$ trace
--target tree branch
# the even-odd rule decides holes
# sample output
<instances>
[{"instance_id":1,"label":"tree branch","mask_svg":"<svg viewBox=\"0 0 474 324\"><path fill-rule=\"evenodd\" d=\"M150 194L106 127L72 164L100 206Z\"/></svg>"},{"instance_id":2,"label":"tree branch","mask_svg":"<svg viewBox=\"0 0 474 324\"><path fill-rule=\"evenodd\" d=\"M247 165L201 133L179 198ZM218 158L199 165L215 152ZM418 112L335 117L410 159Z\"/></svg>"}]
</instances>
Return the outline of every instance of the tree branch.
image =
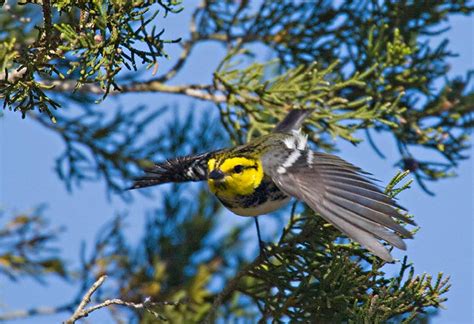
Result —
<instances>
[{"instance_id":1,"label":"tree branch","mask_svg":"<svg viewBox=\"0 0 474 324\"><path fill-rule=\"evenodd\" d=\"M122 92L160 92L165 93L180 94L202 100L215 102L216 103L221 103L226 102L227 98L223 95L212 93L216 90L212 86L204 85L189 85L175 86L167 85L158 81L153 81L133 83L132 84L123 86L121 89Z\"/></svg>"},{"instance_id":2,"label":"tree branch","mask_svg":"<svg viewBox=\"0 0 474 324\"><path fill-rule=\"evenodd\" d=\"M215 91L212 86L206 85L179 85L175 86L171 85L167 85L159 81L153 80L145 82L138 82L120 86L120 90L111 90L108 95L117 95L132 92L155 92L175 94L185 95L196 99L218 103L223 103L227 99L224 95L211 93ZM53 87L49 91L59 92L72 91L76 88L76 82L71 80L46 80L41 83L48 87ZM91 83L92 84L85 84L75 91L86 93L97 94L103 95L106 91L99 86Z\"/></svg>"},{"instance_id":3,"label":"tree branch","mask_svg":"<svg viewBox=\"0 0 474 324\"><path fill-rule=\"evenodd\" d=\"M44 21L45 35L45 41L47 46L50 46L52 27L51 11L51 7L50 0L43 0L43 5L42 3Z\"/></svg>"},{"instance_id":4,"label":"tree branch","mask_svg":"<svg viewBox=\"0 0 474 324\"><path fill-rule=\"evenodd\" d=\"M107 277L106 275L103 275L91 286L82 299L77 308L70 318L63 323L66 324L71 324L75 323L78 319L89 316L87 315L92 312L91 308L84 310L84 309L91 300L91 298L95 291L103 284Z\"/></svg>"},{"instance_id":5,"label":"tree branch","mask_svg":"<svg viewBox=\"0 0 474 324\"><path fill-rule=\"evenodd\" d=\"M141 303L136 303L124 301L118 298L105 300L105 301L96 305L90 307L86 309L86 307L91 301L91 297L104 282L107 278L107 276L103 275L91 286L84 296L76 309L69 319L68 319L62 323L67 324L74 324L78 320L86 317L91 313L102 308L114 305L126 306L127 307L139 310L145 310L149 312L162 321L167 320L167 318L153 310L151 307L158 306L175 306L181 303L180 301L176 302L169 302L165 301L157 302L152 302L149 296Z\"/></svg>"}]
</instances>

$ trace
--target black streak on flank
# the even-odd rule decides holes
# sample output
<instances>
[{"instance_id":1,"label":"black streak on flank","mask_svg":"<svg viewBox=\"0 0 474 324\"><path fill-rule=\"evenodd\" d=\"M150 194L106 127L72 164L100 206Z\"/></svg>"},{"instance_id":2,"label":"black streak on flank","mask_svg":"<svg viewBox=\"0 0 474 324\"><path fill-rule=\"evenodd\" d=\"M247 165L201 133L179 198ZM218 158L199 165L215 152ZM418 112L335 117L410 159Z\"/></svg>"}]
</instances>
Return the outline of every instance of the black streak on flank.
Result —
<instances>
[{"instance_id":1,"label":"black streak on flank","mask_svg":"<svg viewBox=\"0 0 474 324\"><path fill-rule=\"evenodd\" d=\"M238 197L241 199L243 207L247 208L260 205L266 202L270 196L274 199L271 200L283 200L288 196L282 192L271 180L264 179L260 185L260 186L256 188L254 193L249 196L244 196Z\"/></svg>"}]
</instances>

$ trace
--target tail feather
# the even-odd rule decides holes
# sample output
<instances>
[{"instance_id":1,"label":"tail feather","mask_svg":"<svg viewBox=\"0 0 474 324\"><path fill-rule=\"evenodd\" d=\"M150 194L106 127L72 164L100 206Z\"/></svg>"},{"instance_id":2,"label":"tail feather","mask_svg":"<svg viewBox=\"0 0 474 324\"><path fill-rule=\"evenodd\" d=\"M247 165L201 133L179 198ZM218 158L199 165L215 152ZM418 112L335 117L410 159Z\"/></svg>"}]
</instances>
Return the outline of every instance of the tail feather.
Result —
<instances>
[{"instance_id":1,"label":"tail feather","mask_svg":"<svg viewBox=\"0 0 474 324\"><path fill-rule=\"evenodd\" d=\"M300 128L303 122L315 109L292 109L287 115L284 119L277 124L273 131L274 132L278 132L287 133Z\"/></svg>"}]
</instances>

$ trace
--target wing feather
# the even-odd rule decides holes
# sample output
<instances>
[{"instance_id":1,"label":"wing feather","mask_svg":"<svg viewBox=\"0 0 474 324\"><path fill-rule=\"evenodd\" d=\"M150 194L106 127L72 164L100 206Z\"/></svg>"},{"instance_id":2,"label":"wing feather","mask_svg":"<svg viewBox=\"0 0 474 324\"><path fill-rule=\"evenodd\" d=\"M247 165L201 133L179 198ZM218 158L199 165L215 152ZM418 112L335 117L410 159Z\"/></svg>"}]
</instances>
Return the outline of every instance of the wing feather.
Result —
<instances>
[{"instance_id":1,"label":"wing feather","mask_svg":"<svg viewBox=\"0 0 474 324\"><path fill-rule=\"evenodd\" d=\"M325 219L332 224L342 232L355 241L359 243L373 253L384 260L388 262L392 262L393 258L385 247L370 233L357 227L343 219L332 211L323 206L319 206L318 209L323 214ZM309 206L315 209L315 206Z\"/></svg>"},{"instance_id":2,"label":"wing feather","mask_svg":"<svg viewBox=\"0 0 474 324\"><path fill-rule=\"evenodd\" d=\"M298 160L283 173L274 172L276 161L264 163L265 171L271 175L273 180L281 190L307 203L310 208L317 212L325 219L349 237L361 244L376 255L389 262L393 260L389 252L379 240L383 240L391 245L404 250L406 246L402 237L408 238L412 236L410 232L394 220L399 219L414 224L411 220L404 216L397 210L398 206L394 199L388 196L376 185L371 181L370 174L336 156L308 151L303 151ZM307 159L309 154L314 154L313 158ZM312 164L308 165L308 159Z\"/></svg>"},{"instance_id":3,"label":"wing feather","mask_svg":"<svg viewBox=\"0 0 474 324\"><path fill-rule=\"evenodd\" d=\"M368 196L362 195L356 192L355 190L353 191L342 190L336 187L326 184L326 191L328 196L336 198L347 201L356 205L366 208L374 210L383 214L388 215L396 218L399 214L392 206L381 200L372 199Z\"/></svg>"},{"instance_id":4,"label":"wing feather","mask_svg":"<svg viewBox=\"0 0 474 324\"><path fill-rule=\"evenodd\" d=\"M379 182L377 179L369 178L352 171L345 169L336 169L338 168L331 169L327 168L327 169L322 168L322 169L318 171L323 175L327 175L328 177L337 176L350 179L359 180L365 182L367 182L373 184L372 182Z\"/></svg>"},{"instance_id":5,"label":"wing feather","mask_svg":"<svg viewBox=\"0 0 474 324\"><path fill-rule=\"evenodd\" d=\"M384 227L372 221L366 219L361 216L350 211L337 205L332 204L329 202L325 202L324 205L327 209L331 210L341 218L357 227L362 230L371 233L380 239L384 240L396 247L403 250L406 250L406 245L402 239L398 235L393 232L389 231Z\"/></svg>"},{"instance_id":6,"label":"wing feather","mask_svg":"<svg viewBox=\"0 0 474 324\"><path fill-rule=\"evenodd\" d=\"M163 162L153 164L152 166L143 168L145 175L135 178L133 185L128 189L136 189L172 182L202 181L207 179L207 161L219 151L214 151L201 154L192 155L170 159Z\"/></svg>"},{"instance_id":7,"label":"wing feather","mask_svg":"<svg viewBox=\"0 0 474 324\"><path fill-rule=\"evenodd\" d=\"M364 188L375 192L380 192L381 188L378 186L374 184L368 182L350 178L341 177L337 175L333 175L325 182L332 184L343 184L355 186L360 188Z\"/></svg>"},{"instance_id":8,"label":"wing feather","mask_svg":"<svg viewBox=\"0 0 474 324\"><path fill-rule=\"evenodd\" d=\"M335 199L328 198L327 200L332 206L342 208L348 213L362 217L381 225L382 225L404 236L410 238L412 237L411 233L402 226L386 215L382 213L369 209L365 208L361 210L357 210L357 208L354 208L354 205L350 203L343 203L333 200Z\"/></svg>"}]
</instances>

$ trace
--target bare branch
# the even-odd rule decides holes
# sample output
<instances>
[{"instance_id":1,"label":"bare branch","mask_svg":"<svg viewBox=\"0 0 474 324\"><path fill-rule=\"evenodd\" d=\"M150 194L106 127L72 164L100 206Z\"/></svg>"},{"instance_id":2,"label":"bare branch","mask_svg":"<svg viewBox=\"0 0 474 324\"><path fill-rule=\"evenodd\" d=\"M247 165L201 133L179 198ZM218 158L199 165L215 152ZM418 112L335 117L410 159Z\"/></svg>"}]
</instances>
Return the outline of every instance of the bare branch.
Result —
<instances>
[{"instance_id":1,"label":"bare branch","mask_svg":"<svg viewBox=\"0 0 474 324\"><path fill-rule=\"evenodd\" d=\"M208 85L168 85L158 80L153 79L145 82L137 82L124 85L120 85L120 90L111 89L108 95L118 95L123 93L138 92L157 92L184 95L206 101L211 101L217 103L221 103L226 102L227 98L223 95L212 93L216 90L212 86ZM74 80L43 80L40 83L49 88L50 87L49 91L59 92L76 91L84 93L87 93L103 95L105 93L105 89L94 83L87 83L76 89L77 82ZM26 69L12 71L8 73L8 78L5 72L0 72L0 86L2 81L13 82L23 77ZM168 74L162 77L169 80L172 76L167 77Z\"/></svg>"},{"instance_id":2,"label":"bare branch","mask_svg":"<svg viewBox=\"0 0 474 324\"><path fill-rule=\"evenodd\" d=\"M86 307L91 301L92 296L106 280L108 276L103 275L91 286L84 296L76 309L70 318L63 322L65 324L71 324L75 323L79 319L87 317L91 313L102 308L107 307L114 305L126 306L127 307L139 310L145 310L149 312L154 315L157 319L164 320L168 320L163 316L155 311L150 307L159 306L175 306L180 304L180 301L174 302L160 301L162 302L152 302L149 296L141 303L136 303L124 301L118 298L106 300L103 302L96 305L90 307L86 309Z\"/></svg>"},{"instance_id":3,"label":"bare branch","mask_svg":"<svg viewBox=\"0 0 474 324\"><path fill-rule=\"evenodd\" d=\"M179 85L177 86L167 85L159 81L153 80L145 82L138 82L120 86L120 90L110 90L109 95L118 95L123 93L138 92L154 92L176 94L184 95L206 101L211 101L217 103L222 103L226 101L226 97L223 95L211 93L215 90L211 86L205 85ZM71 80L56 80L52 81L43 81L42 83L46 86L54 86L50 91L58 92L73 91L76 86L76 82ZM105 90L96 84L85 84L76 90L80 92L104 95Z\"/></svg>"},{"instance_id":4,"label":"bare branch","mask_svg":"<svg viewBox=\"0 0 474 324\"><path fill-rule=\"evenodd\" d=\"M148 82L142 82L134 83L122 87L122 92L160 92L165 93L180 94L202 100L215 102L216 103L221 103L226 102L227 99L226 96L213 93L214 90L212 86L202 85L191 85L175 86L167 85L157 81L150 81Z\"/></svg>"},{"instance_id":5,"label":"bare branch","mask_svg":"<svg viewBox=\"0 0 474 324\"><path fill-rule=\"evenodd\" d=\"M82 299L79 305L73 314L69 319L64 322L66 324L70 324L74 323L79 319L88 316L89 313L93 311L88 311L92 308L87 309L89 310L84 310L84 309L91 300L91 298L95 291L103 284L107 277L106 275L103 275L94 283L86 293Z\"/></svg>"},{"instance_id":6,"label":"bare branch","mask_svg":"<svg viewBox=\"0 0 474 324\"><path fill-rule=\"evenodd\" d=\"M144 310L148 311L161 320L167 320L164 316L151 309L151 307L159 305L161 306L168 305L175 306L179 304L179 302L165 302L155 303L151 302L150 298L148 296L143 303L139 303L127 302L120 299L113 299L107 300L101 303L91 307L85 310L79 314L83 315L78 318L87 317L91 313L99 309L113 305L119 305L128 307L133 308L139 310ZM65 324L73 323L75 322L67 322L66 320Z\"/></svg>"}]
</instances>

